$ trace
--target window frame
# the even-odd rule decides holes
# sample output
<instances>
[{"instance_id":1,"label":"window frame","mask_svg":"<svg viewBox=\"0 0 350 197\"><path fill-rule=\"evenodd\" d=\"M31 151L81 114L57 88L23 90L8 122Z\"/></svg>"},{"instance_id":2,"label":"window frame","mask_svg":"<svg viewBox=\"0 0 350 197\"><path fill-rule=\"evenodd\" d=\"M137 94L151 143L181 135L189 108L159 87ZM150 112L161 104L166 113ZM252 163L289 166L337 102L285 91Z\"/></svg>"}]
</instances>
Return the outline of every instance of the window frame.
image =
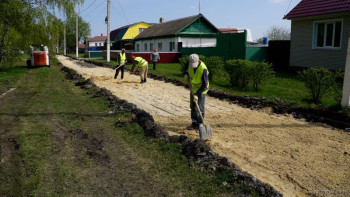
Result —
<instances>
[{"instance_id":1,"label":"window frame","mask_svg":"<svg viewBox=\"0 0 350 197\"><path fill-rule=\"evenodd\" d=\"M146 43L144 43L144 51L148 51L148 44Z\"/></svg>"},{"instance_id":2,"label":"window frame","mask_svg":"<svg viewBox=\"0 0 350 197\"><path fill-rule=\"evenodd\" d=\"M156 45L158 45L158 51L162 51L162 48L163 44L164 43L160 42Z\"/></svg>"},{"instance_id":3,"label":"window frame","mask_svg":"<svg viewBox=\"0 0 350 197\"><path fill-rule=\"evenodd\" d=\"M313 30L312 45L312 49L334 50L341 50L342 46L342 41L344 26L344 22L342 18L340 19L325 20L315 21L313 23ZM318 44L318 30L319 24L323 24L323 29L324 27L323 34L323 46L317 46ZM334 46L336 38L336 34L335 36L336 30L336 23L339 22L341 23L340 27L340 31L339 46L337 47ZM331 46L327 46L328 26L329 25L333 24L332 31L332 44Z\"/></svg>"},{"instance_id":4,"label":"window frame","mask_svg":"<svg viewBox=\"0 0 350 197\"><path fill-rule=\"evenodd\" d=\"M169 50L170 52L175 51L175 42L174 41L170 41L169 46Z\"/></svg>"}]
</instances>

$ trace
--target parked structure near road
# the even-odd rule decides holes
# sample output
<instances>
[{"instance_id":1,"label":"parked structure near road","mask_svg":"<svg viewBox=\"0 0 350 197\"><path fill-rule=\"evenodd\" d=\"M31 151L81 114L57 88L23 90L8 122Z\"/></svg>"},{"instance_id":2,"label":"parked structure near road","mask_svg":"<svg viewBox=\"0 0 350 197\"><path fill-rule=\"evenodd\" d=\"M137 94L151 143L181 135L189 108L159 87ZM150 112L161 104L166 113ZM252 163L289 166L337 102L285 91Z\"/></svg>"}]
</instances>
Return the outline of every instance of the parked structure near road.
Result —
<instances>
[{"instance_id":1,"label":"parked structure near road","mask_svg":"<svg viewBox=\"0 0 350 197\"><path fill-rule=\"evenodd\" d=\"M322 67L333 70L345 69L346 58L348 47L348 37L350 37L350 1L328 0L303 0L283 18L291 20L291 43L290 66L297 67Z\"/></svg>"}]
</instances>

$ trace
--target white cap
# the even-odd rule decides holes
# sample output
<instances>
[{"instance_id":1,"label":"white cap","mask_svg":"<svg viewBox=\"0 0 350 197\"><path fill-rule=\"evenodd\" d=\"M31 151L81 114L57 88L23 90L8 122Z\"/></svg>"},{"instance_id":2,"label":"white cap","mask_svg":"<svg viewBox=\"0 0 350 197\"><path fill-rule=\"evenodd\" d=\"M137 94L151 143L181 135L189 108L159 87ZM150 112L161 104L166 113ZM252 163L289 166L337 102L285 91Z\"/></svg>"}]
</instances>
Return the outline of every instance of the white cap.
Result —
<instances>
[{"instance_id":1,"label":"white cap","mask_svg":"<svg viewBox=\"0 0 350 197\"><path fill-rule=\"evenodd\" d=\"M190 65L193 69L194 68L198 67L199 61L199 56L196 54L191 54L189 57L189 67Z\"/></svg>"}]
</instances>

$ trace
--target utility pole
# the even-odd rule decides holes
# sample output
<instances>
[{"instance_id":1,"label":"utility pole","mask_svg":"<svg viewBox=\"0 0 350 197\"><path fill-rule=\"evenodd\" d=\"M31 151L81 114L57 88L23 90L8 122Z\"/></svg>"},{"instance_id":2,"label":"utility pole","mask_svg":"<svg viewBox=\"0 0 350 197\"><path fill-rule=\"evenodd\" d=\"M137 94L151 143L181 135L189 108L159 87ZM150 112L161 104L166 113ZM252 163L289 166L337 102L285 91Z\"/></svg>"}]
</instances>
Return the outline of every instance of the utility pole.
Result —
<instances>
[{"instance_id":1,"label":"utility pole","mask_svg":"<svg viewBox=\"0 0 350 197\"><path fill-rule=\"evenodd\" d=\"M350 37L348 40L348 45L347 54L345 70L344 81L343 85L342 98L341 105L344 107L349 107L350 105L350 53L349 55L350 49Z\"/></svg>"},{"instance_id":2,"label":"utility pole","mask_svg":"<svg viewBox=\"0 0 350 197\"><path fill-rule=\"evenodd\" d=\"M79 57L78 50L78 13L76 13L76 57L78 58Z\"/></svg>"},{"instance_id":3,"label":"utility pole","mask_svg":"<svg viewBox=\"0 0 350 197\"><path fill-rule=\"evenodd\" d=\"M110 62L110 5L111 1L109 0L107 2L107 62Z\"/></svg>"},{"instance_id":4,"label":"utility pole","mask_svg":"<svg viewBox=\"0 0 350 197\"><path fill-rule=\"evenodd\" d=\"M66 22L64 25L64 55L66 55Z\"/></svg>"}]
</instances>

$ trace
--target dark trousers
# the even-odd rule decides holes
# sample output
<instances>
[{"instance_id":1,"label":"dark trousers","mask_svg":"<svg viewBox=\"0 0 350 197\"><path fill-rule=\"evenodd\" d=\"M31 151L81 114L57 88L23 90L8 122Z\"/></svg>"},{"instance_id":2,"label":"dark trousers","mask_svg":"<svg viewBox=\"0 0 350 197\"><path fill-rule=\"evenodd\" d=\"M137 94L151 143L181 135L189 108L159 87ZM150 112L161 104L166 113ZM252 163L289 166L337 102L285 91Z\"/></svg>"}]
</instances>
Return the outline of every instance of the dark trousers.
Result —
<instances>
[{"instance_id":1,"label":"dark trousers","mask_svg":"<svg viewBox=\"0 0 350 197\"><path fill-rule=\"evenodd\" d=\"M198 125L202 123L203 122L200 117L196 106L194 102L193 103L193 98L191 94L190 96L190 102L191 114L192 124L198 124ZM198 104L202 114L203 120L205 116L205 98L206 94L202 94L198 96Z\"/></svg>"},{"instance_id":2,"label":"dark trousers","mask_svg":"<svg viewBox=\"0 0 350 197\"><path fill-rule=\"evenodd\" d=\"M153 70L156 70L156 66L157 62L153 62Z\"/></svg>"},{"instance_id":3,"label":"dark trousers","mask_svg":"<svg viewBox=\"0 0 350 197\"><path fill-rule=\"evenodd\" d=\"M114 78L115 80L118 76L120 70L121 72L121 79L123 79L124 75L124 65L122 66L117 69L116 70Z\"/></svg>"}]
</instances>

